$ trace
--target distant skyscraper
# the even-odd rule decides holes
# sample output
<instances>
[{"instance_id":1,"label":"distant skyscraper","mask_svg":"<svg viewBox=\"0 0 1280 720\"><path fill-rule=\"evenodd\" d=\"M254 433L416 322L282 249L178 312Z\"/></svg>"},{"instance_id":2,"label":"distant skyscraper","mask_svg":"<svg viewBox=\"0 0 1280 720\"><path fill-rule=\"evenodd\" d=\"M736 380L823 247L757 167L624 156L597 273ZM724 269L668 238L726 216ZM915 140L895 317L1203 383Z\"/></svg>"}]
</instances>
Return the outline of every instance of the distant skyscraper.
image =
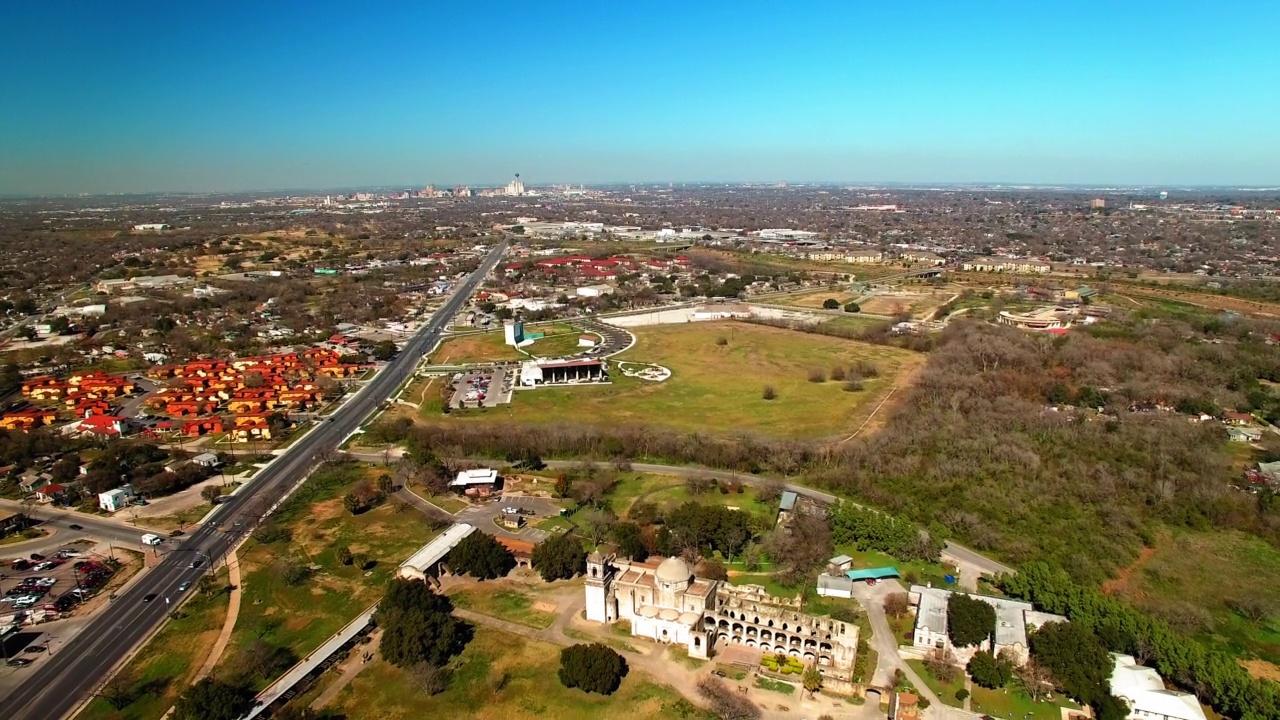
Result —
<instances>
[{"instance_id":1,"label":"distant skyscraper","mask_svg":"<svg viewBox=\"0 0 1280 720\"><path fill-rule=\"evenodd\" d=\"M1169 193L1166 191L1161 191L1159 194L1159 199L1163 201L1163 200L1167 200L1168 198Z\"/></svg>"},{"instance_id":2,"label":"distant skyscraper","mask_svg":"<svg viewBox=\"0 0 1280 720\"><path fill-rule=\"evenodd\" d=\"M1105 199L1101 198L1096 198L1091 201L1090 205L1091 209L1103 209L1106 207L1106 203Z\"/></svg>"},{"instance_id":3,"label":"distant skyscraper","mask_svg":"<svg viewBox=\"0 0 1280 720\"><path fill-rule=\"evenodd\" d=\"M505 194L511 196L521 196L525 194L525 187L519 176L518 172L512 181L508 183L505 189Z\"/></svg>"}]
</instances>

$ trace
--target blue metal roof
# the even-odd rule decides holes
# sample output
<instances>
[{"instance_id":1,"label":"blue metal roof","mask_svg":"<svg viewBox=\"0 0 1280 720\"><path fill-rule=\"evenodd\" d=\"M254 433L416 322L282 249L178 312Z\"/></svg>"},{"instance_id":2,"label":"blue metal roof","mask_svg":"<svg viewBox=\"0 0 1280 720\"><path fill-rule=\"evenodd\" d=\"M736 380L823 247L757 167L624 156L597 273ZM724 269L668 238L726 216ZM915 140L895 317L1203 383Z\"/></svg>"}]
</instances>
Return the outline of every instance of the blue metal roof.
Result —
<instances>
[{"instance_id":1,"label":"blue metal roof","mask_svg":"<svg viewBox=\"0 0 1280 720\"><path fill-rule=\"evenodd\" d=\"M784 491L781 496L779 508L781 510L789 511L793 510L798 497L796 493L792 491Z\"/></svg>"}]
</instances>

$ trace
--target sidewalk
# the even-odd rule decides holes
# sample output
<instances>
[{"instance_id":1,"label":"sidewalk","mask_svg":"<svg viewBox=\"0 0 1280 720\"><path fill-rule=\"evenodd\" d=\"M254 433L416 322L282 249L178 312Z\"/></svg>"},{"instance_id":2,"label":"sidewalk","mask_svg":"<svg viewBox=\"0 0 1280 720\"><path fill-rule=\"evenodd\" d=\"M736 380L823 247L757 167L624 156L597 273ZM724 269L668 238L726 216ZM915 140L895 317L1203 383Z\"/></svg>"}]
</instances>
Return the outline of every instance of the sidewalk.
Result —
<instances>
[{"instance_id":1,"label":"sidewalk","mask_svg":"<svg viewBox=\"0 0 1280 720\"><path fill-rule=\"evenodd\" d=\"M206 660L195 677L193 683L210 675L225 651L235 627L238 617L242 595L240 572L237 553L234 549L226 557L228 572L228 583L231 589L230 593L228 611L222 628Z\"/></svg>"}]
</instances>

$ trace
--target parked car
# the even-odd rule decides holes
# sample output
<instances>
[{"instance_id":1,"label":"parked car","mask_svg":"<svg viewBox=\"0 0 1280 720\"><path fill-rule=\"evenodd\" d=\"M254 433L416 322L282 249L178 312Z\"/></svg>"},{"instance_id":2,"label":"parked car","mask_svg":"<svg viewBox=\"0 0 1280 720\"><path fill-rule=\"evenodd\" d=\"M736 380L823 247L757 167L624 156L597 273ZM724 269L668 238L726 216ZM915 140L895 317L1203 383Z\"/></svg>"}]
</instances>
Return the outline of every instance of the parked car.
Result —
<instances>
[{"instance_id":1,"label":"parked car","mask_svg":"<svg viewBox=\"0 0 1280 720\"><path fill-rule=\"evenodd\" d=\"M28 658L16 657L8 660L7 665L15 667L25 667L31 665L34 661Z\"/></svg>"},{"instance_id":2,"label":"parked car","mask_svg":"<svg viewBox=\"0 0 1280 720\"><path fill-rule=\"evenodd\" d=\"M76 531L84 530L82 526L78 524L71 524L67 527L71 530Z\"/></svg>"}]
</instances>

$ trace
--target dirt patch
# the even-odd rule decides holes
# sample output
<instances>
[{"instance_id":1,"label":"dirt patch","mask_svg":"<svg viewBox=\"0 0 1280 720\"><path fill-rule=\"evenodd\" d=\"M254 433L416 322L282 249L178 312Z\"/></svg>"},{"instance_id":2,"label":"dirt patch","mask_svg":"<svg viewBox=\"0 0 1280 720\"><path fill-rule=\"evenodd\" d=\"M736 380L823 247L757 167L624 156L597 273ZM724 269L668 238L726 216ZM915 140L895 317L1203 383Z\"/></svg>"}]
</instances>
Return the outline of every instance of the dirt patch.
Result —
<instances>
[{"instance_id":1,"label":"dirt patch","mask_svg":"<svg viewBox=\"0 0 1280 720\"><path fill-rule=\"evenodd\" d=\"M535 611L549 613L554 613L559 605L555 603L544 601L537 601L532 604L532 609Z\"/></svg>"},{"instance_id":2,"label":"dirt patch","mask_svg":"<svg viewBox=\"0 0 1280 720\"><path fill-rule=\"evenodd\" d=\"M1243 667L1255 678L1276 681L1280 681L1280 667L1267 661L1259 659L1252 660L1238 660L1237 662Z\"/></svg>"},{"instance_id":3,"label":"dirt patch","mask_svg":"<svg viewBox=\"0 0 1280 720\"><path fill-rule=\"evenodd\" d=\"M1116 577L1103 583L1102 590L1105 594L1114 595L1126 593L1129 589L1132 576L1146 564L1154 555L1156 551L1151 547L1144 547L1140 552L1139 556L1134 562L1120 570Z\"/></svg>"}]
</instances>

